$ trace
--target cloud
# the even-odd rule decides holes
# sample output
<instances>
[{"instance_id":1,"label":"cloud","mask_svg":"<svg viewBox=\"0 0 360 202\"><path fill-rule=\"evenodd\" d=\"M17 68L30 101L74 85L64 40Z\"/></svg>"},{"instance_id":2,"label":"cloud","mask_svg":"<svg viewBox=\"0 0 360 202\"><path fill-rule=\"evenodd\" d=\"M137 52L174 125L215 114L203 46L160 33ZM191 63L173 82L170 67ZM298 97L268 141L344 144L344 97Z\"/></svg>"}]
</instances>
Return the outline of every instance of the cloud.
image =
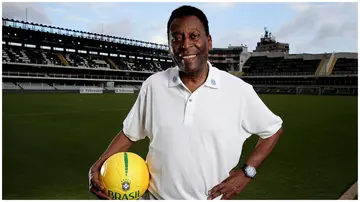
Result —
<instances>
[{"instance_id":1,"label":"cloud","mask_svg":"<svg viewBox=\"0 0 360 202\"><path fill-rule=\"evenodd\" d=\"M87 7L93 11L97 11L101 10L102 11L107 9L105 8L112 8L117 7L120 5L115 3L111 3L105 2L107 3L95 2L87 2L86 4L86 8Z\"/></svg>"},{"instance_id":2,"label":"cloud","mask_svg":"<svg viewBox=\"0 0 360 202\"><path fill-rule=\"evenodd\" d=\"M156 22L150 23L145 23L142 21L135 21L134 19L130 19L124 18L126 19L110 22L104 23L100 21L96 22L91 22L89 26L90 26L90 32L101 33L108 35L138 40L149 42L164 44L167 44L166 26L164 24Z\"/></svg>"},{"instance_id":3,"label":"cloud","mask_svg":"<svg viewBox=\"0 0 360 202\"><path fill-rule=\"evenodd\" d=\"M270 32L272 32L278 42L290 43L290 53L319 53L335 51L357 52L357 40L358 34L357 15L357 7L356 3L328 3L324 4L304 3L290 3L289 7L294 13L294 17L287 20L276 30L269 27ZM228 47L229 44L234 45L239 45L244 44L248 46L248 51L253 51L264 32L262 28L257 28L249 26L238 30L230 28L221 32L213 32L213 47L219 47L223 48Z\"/></svg>"},{"instance_id":4,"label":"cloud","mask_svg":"<svg viewBox=\"0 0 360 202\"><path fill-rule=\"evenodd\" d=\"M259 41L262 33L263 35L263 31L261 28L245 27L244 28L238 29L229 29L225 31L219 33L215 32L212 33L213 45L214 48L226 48L230 45L234 46L238 46L242 44L248 46L248 51L252 51L255 49L257 41Z\"/></svg>"},{"instance_id":5,"label":"cloud","mask_svg":"<svg viewBox=\"0 0 360 202\"><path fill-rule=\"evenodd\" d=\"M154 23L149 25L145 28L144 32L147 33L147 36L151 36L152 37L145 38L142 40L147 40L154 43L163 44L167 45L168 42L167 37L167 27L162 24L158 23Z\"/></svg>"},{"instance_id":6,"label":"cloud","mask_svg":"<svg viewBox=\"0 0 360 202\"><path fill-rule=\"evenodd\" d=\"M67 12L63 9L52 7L46 7L45 10L46 8L46 12L53 13L51 12L60 13L65 13Z\"/></svg>"},{"instance_id":7,"label":"cloud","mask_svg":"<svg viewBox=\"0 0 360 202\"><path fill-rule=\"evenodd\" d=\"M51 22L43 7L36 3L31 3L9 2L6 2L2 3L2 13L4 18L14 19L22 21L26 21L26 8L27 10L27 20L33 22L43 24L51 24Z\"/></svg>"},{"instance_id":8,"label":"cloud","mask_svg":"<svg viewBox=\"0 0 360 202\"><path fill-rule=\"evenodd\" d=\"M237 2L210 2L212 3L208 2L210 3L205 3L200 6L203 9L209 11L207 12L212 11L218 11L226 9L230 9L234 7Z\"/></svg>"},{"instance_id":9,"label":"cloud","mask_svg":"<svg viewBox=\"0 0 360 202\"><path fill-rule=\"evenodd\" d=\"M167 30L166 26L165 28L163 24L158 24L158 23L156 24L151 24L146 27L146 31L153 32L162 32L166 33L166 28Z\"/></svg>"},{"instance_id":10,"label":"cloud","mask_svg":"<svg viewBox=\"0 0 360 202\"><path fill-rule=\"evenodd\" d=\"M159 44L162 44L167 45L168 43L167 37L165 36L160 35L156 35L151 37L151 42Z\"/></svg>"},{"instance_id":11,"label":"cloud","mask_svg":"<svg viewBox=\"0 0 360 202\"><path fill-rule=\"evenodd\" d=\"M311 4L305 3L293 3L289 5L290 9L296 12L302 12L308 10L311 6Z\"/></svg>"},{"instance_id":12,"label":"cloud","mask_svg":"<svg viewBox=\"0 0 360 202\"><path fill-rule=\"evenodd\" d=\"M61 6L69 8L73 8L74 4L73 2L59 2L56 4L60 4Z\"/></svg>"},{"instance_id":13,"label":"cloud","mask_svg":"<svg viewBox=\"0 0 360 202\"><path fill-rule=\"evenodd\" d=\"M90 23L90 32L97 33L101 34L102 33L107 35L121 37L129 39L133 39L147 42L151 42L159 44L163 44L167 45L167 41L166 28L162 24L156 23L151 24L147 26L142 23L137 23L133 21L128 19L124 19L124 20L107 23L103 23L99 22L97 23Z\"/></svg>"},{"instance_id":14,"label":"cloud","mask_svg":"<svg viewBox=\"0 0 360 202\"><path fill-rule=\"evenodd\" d=\"M101 22L91 24L90 27L90 32L101 33L108 35L120 37L129 38L134 38L132 37L134 33L133 30L133 26L132 21L128 19L126 19L122 20L108 23L99 23Z\"/></svg>"},{"instance_id":15,"label":"cloud","mask_svg":"<svg viewBox=\"0 0 360 202\"><path fill-rule=\"evenodd\" d=\"M110 19L112 16L112 19L115 13L120 11L117 10L119 6L120 8L119 4L106 2L105 3L97 2L88 2L84 3L82 2L80 3L74 3L77 4L79 7L79 5L88 11L87 12L87 13L91 13L94 17L95 18L99 20L106 21Z\"/></svg>"},{"instance_id":16,"label":"cloud","mask_svg":"<svg viewBox=\"0 0 360 202\"><path fill-rule=\"evenodd\" d=\"M357 51L358 22L357 5L356 3L328 3L324 4L304 3L294 3L289 5L289 8L295 12L295 17L284 24L275 33L276 38L283 42L288 42L293 52L308 52L312 50L316 52L325 52L330 50L335 51Z\"/></svg>"},{"instance_id":17,"label":"cloud","mask_svg":"<svg viewBox=\"0 0 360 202\"><path fill-rule=\"evenodd\" d=\"M85 18L75 14L71 14L67 16L64 18L70 21L77 21L85 23L89 23L93 21L87 18Z\"/></svg>"}]
</instances>

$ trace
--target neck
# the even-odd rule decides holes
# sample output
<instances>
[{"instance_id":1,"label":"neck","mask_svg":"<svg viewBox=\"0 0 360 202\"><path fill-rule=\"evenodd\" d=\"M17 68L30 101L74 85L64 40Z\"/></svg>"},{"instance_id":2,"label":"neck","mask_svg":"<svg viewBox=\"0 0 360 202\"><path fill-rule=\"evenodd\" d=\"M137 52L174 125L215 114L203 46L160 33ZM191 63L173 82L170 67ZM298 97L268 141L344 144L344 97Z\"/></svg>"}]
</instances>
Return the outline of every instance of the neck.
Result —
<instances>
[{"instance_id":1,"label":"neck","mask_svg":"<svg viewBox=\"0 0 360 202\"><path fill-rule=\"evenodd\" d=\"M205 82L207 78L209 70L209 67L207 63L206 66L199 71L197 72L192 73L188 73L181 71L180 70L179 75L182 81L188 89L192 92L193 92Z\"/></svg>"}]
</instances>

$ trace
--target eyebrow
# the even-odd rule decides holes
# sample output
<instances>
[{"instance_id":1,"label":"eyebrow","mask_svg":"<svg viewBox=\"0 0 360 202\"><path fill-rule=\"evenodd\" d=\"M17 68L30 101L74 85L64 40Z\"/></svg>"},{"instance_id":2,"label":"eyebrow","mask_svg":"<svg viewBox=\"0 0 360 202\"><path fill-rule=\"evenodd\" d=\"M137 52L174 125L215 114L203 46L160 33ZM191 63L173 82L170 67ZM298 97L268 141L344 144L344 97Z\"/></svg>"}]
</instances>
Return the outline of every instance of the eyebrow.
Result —
<instances>
[{"instance_id":1,"label":"eyebrow","mask_svg":"<svg viewBox=\"0 0 360 202\"><path fill-rule=\"evenodd\" d=\"M170 28L170 32L173 34L179 34L182 32L178 31L176 30L178 29L171 30ZM196 31L200 32L201 31L197 28L192 28L188 30L192 31Z\"/></svg>"}]
</instances>

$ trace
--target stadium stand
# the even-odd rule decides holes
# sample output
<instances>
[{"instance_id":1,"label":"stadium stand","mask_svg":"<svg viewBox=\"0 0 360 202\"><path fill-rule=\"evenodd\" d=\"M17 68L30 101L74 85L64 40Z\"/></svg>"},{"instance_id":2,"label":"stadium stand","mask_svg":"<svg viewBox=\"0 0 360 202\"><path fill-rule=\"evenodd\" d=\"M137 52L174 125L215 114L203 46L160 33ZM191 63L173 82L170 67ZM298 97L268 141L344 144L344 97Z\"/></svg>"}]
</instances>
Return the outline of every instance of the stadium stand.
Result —
<instances>
[{"instance_id":1,"label":"stadium stand","mask_svg":"<svg viewBox=\"0 0 360 202\"><path fill-rule=\"evenodd\" d=\"M18 84L22 89L27 90L55 90L55 88L51 86L50 86L46 83L40 83L24 82L19 82Z\"/></svg>"},{"instance_id":2,"label":"stadium stand","mask_svg":"<svg viewBox=\"0 0 360 202\"><path fill-rule=\"evenodd\" d=\"M14 84L15 83L9 82L4 82L2 83L3 89L14 90L18 90L22 88L20 87L19 86Z\"/></svg>"},{"instance_id":3,"label":"stadium stand","mask_svg":"<svg viewBox=\"0 0 360 202\"><path fill-rule=\"evenodd\" d=\"M357 75L358 73L358 65L357 54L351 53L336 53L335 56L334 55L336 62L335 60L334 66L332 70L332 72L330 68L330 73L334 75Z\"/></svg>"},{"instance_id":4,"label":"stadium stand","mask_svg":"<svg viewBox=\"0 0 360 202\"><path fill-rule=\"evenodd\" d=\"M148 42L80 31L25 22L3 18L3 43L2 47L3 81L3 91L29 91L33 90L63 92L78 92L82 88L98 88L112 93L116 88L120 88L131 91L139 90L143 81L155 72L166 70L174 65L169 54L167 46ZM289 53L289 44L276 42L265 29L265 35L257 44L256 50L249 52L246 45L234 46L229 45L229 48L213 48L209 54L209 59L212 64L222 70L227 71L253 85L257 93L289 94L344 95L357 95L357 78L358 64L357 53L290 54Z\"/></svg>"},{"instance_id":5,"label":"stadium stand","mask_svg":"<svg viewBox=\"0 0 360 202\"><path fill-rule=\"evenodd\" d=\"M243 68L244 75L253 76L268 76L279 75L283 76L294 75L314 75L321 61L321 55L317 56L317 55L312 56L312 58L304 58L303 59L304 55L295 55L293 56L284 54L280 55L278 53L272 54L274 53L265 53L264 56L260 55L258 56L254 54L252 57L250 57Z\"/></svg>"}]
</instances>

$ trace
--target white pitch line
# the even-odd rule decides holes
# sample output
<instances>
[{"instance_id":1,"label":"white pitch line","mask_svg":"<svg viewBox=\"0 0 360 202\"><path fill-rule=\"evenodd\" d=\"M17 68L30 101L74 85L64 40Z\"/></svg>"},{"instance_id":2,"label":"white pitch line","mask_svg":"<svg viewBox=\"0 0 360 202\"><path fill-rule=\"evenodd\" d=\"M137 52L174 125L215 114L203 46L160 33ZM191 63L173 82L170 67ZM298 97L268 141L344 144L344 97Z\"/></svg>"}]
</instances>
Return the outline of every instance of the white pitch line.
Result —
<instances>
[{"instance_id":1,"label":"white pitch line","mask_svg":"<svg viewBox=\"0 0 360 202\"><path fill-rule=\"evenodd\" d=\"M75 114L87 113L98 112L104 112L121 111L125 111L130 109L112 109L110 110L103 110L91 111L87 112L83 111L60 112L56 112L38 113L25 113L7 114L3 114L3 116L27 116L50 115L58 115Z\"/></svg>"}]
</instances>

